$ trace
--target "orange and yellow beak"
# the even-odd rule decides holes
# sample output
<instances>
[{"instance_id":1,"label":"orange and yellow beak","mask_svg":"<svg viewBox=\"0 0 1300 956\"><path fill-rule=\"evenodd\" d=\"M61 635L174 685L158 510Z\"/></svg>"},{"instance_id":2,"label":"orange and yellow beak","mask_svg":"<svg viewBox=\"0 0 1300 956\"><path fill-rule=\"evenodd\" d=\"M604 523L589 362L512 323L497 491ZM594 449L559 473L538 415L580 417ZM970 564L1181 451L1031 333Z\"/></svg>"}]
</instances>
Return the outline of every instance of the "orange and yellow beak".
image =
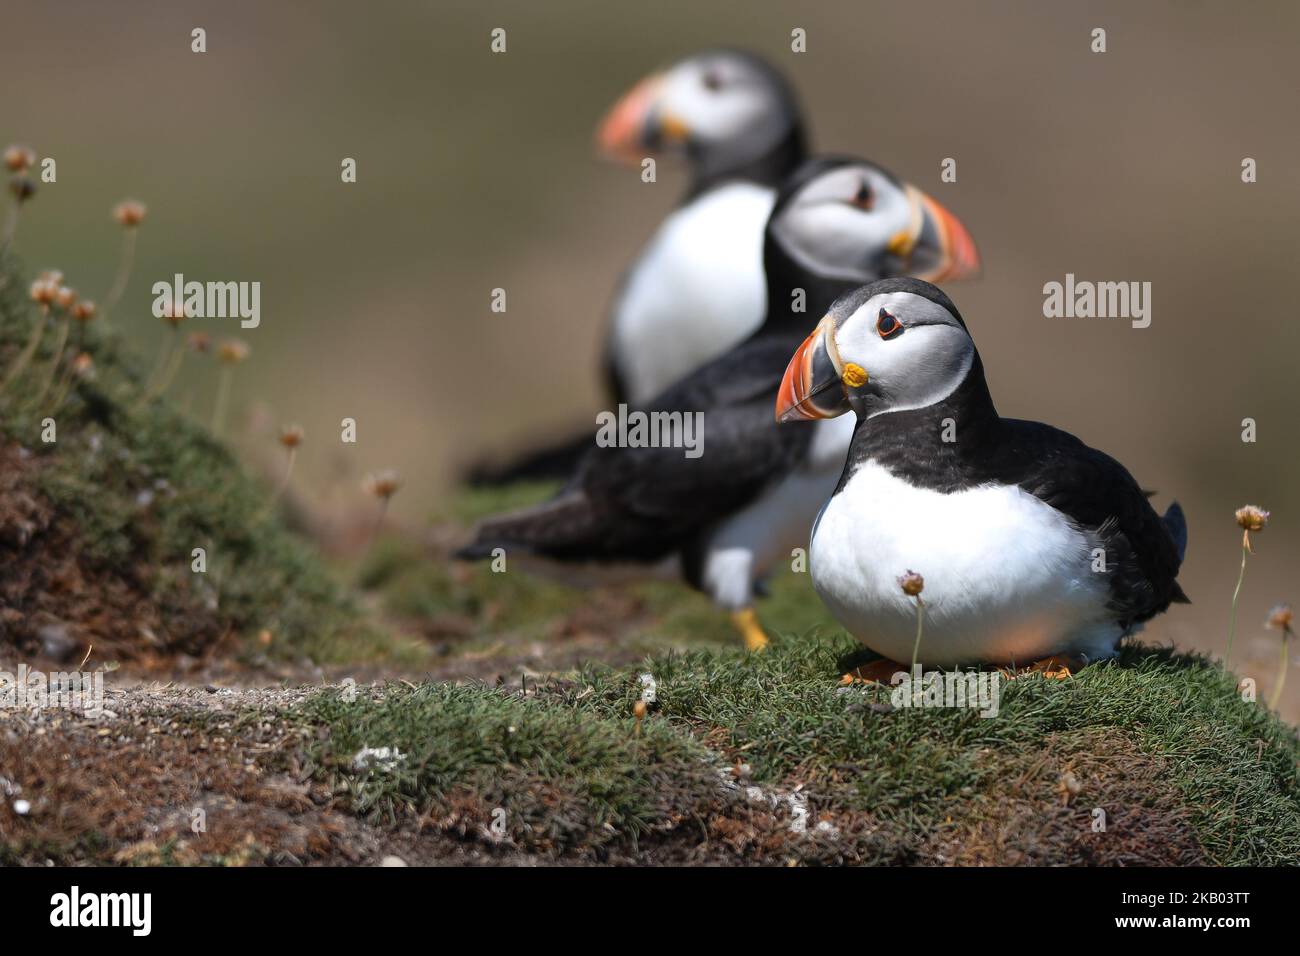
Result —
<instances>
[{"instance_id":1,"label":"orange and yellow beak","mask_svg":"<svg viewBox=\"0 0 1300 956\"><path fill-rule=\"evenodd\" d=\"M929 195L921 194L920 198L923 220L920 243L932 250L934 262L927 264L925 271L916 273L917 277L933 283L972 278L979 274L981 263L973 238L957 217Z\"/></svg>"},{"instance_id":2,"label":"orange and yellow beak","mask_svg":"<svg viewBox=\"0 0 1300 956\"><path fill-rule=\"evenodd\" d=\"M642 158L641 153L650 143L652 130L652 117L664 83L664 74L652 74L639 82L618 101L606 115L599 128L597 135L597 145L602 154L621 161L636 163Z\"/></svg>"},{"instance_id":3,"label":"orange and yellow beak","mask_svg":"<svg viewBox=\"0 0 1300 956\"><path fill-rule=\"evenodd\" d=\"M829 314L796 350L788 365L779 389L776 404L776 420L781 423L832 418L850 411L846 382L855 385L865 384L867 377L865 372L856 365L840 369L836 360L834 344L835 322Z\"/></svg>"}]
</instances>

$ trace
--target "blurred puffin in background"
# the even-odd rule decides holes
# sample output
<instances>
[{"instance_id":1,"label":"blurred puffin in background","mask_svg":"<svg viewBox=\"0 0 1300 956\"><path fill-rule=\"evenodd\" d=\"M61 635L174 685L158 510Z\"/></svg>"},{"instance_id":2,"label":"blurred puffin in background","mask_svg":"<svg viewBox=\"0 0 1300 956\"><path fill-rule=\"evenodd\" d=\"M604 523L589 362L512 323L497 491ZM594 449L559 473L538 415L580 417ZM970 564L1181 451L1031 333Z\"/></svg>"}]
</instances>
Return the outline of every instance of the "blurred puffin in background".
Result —
<instances>
[{"instance_id":1,"label":"blurred puffin in background","mask_svg":"<svg viewBox=\"0 0 1300 956\"><path fill-rule=\"evenodd\" d=\"M942 291L926 282L896 277L873 283L840 298L794 354L780 387L775 416L782 421L851 419L854 433L842 477L813 524L808 563L815 588L839 623L868 647L894 661L911 660L917 629L916 607L900 586L900 577L914 571L924 579L925 624L917 659L932 667L979 663L1024 665L1050 658L1071 668L1114 655L1119 641L1174 602L1187 601L1176 579L1186 548L1188 529L1176 501L1161 518L1124 466L1063 431L1041 423L1000 418L990 395L979 354L955 305Z\"/></svg>"},{"instance_id":2,"label":"blurred puffin in background","mask_svg":"<svg viewBox=\"0 0 1300 956\"><path fill-rule=\"evenodd\" d=\"M779 428L771 413L790 354L807 335L810 315L820 315L846 290L901 269L920 268L927 274L956 280L976 273L979 263L972 237L953 216L932 199L871 163L844 157L808 161L786 181L770 215L764 245L767 293L766 319L744 342L677 382L644 406L647 411L703 413L702 455L688 459L680 447L598 447L592 440L561 490L545 504L486 520L457 557L482 560L499 548L572 566L680 576L728 611L750 650L768 643L752 606L756 587L778 563L790 560L793 547L806 546L811 522L841 474L853 429L851 420L829 421L813 429Z\"/></svg>"},{"instance_id":3,"label":"blurred puffin in background","mask_svg":"<svg viewBox=\"0 0 1300 956\"><path fill-rule=\"evenodd\" d=\"M636 165L649 156L674 156L689 165L691 181L686 195L660 226L622 278L609 318L604 360L610 398L616 403L644 404L673 383L744 340L762 323L766 311L762 237L780 185L806 157L804 125L793 90L783 75L763 59L742 51L716 50L693 55L641 80L615 104L599 127L596 139L602 155ZM590 432L576 439L534 452L504 466L475 466L468 480L480 484L563 477L592 443Z\"/></svg>"},{"instance_id":4,"label":"blurred puffin in background","mask_svg":"<svg viewBox=\"0 0 1300 956\"><path fill-rule=\"evenodd\" d=\"M803 123L791 86L775 68L752 54L716 50L691 57L642 80L610 111L597 136L602 152L635 164L651 153L680 156L690 165L691 183L687 196L666 218L626 274L611 311L607 361L614 399L638 406L748 337L762 322L766 309L762 238L781 184L806 157Z\"/></svg>"}]
</instances>

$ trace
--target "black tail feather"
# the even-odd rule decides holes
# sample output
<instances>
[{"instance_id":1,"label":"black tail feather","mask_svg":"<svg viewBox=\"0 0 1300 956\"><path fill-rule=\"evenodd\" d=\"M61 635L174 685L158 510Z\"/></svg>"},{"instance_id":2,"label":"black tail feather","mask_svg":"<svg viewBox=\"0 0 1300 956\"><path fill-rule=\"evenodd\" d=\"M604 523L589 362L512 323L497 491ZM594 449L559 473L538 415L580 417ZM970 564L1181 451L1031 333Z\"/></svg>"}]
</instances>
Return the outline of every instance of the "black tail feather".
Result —
<instances>
[{"instance_id":1,"label":"black tail feather","mask_svg":"<svg viewBox=\"0 0 1300 956\"><path fill-rule=\"evenodd\" d=\"M465 475L464 481L472 486L489 487L524 481L560 480L568 477L576 467L583 453L593 445L593 432L589 431L560 443L527 452L521 457L505 463L491 463L481 462L470 466Z\"/></svg>"},{"instance_id":2,"label":"black tail feather","mask_svg":"<svg viewBox=\"0 0 1300 956\"><path fill-rule=\"evenodd\" d=\"M561 557L569 547L583 545L592 531L593 515L587 499L580 493L564 494L538 505L487 519L476 528L473 540L455 552L453 557L459 560L480 560L491 557L495 549L521 550L543 555Z\"/></svg>"},{"instance_id":3,"label":"black tail feather","mask_svg":"<svg viewBox=\"0 0 1300 956\"><path fill-rule=\"evenodd\" d=\"M1186 520L1183 510L1176 500L1167 509L1162 519L1174 542L1178 555L1180 564L1184 561L1188 539L1188 532Z\"/></svg>"}]
</instances>

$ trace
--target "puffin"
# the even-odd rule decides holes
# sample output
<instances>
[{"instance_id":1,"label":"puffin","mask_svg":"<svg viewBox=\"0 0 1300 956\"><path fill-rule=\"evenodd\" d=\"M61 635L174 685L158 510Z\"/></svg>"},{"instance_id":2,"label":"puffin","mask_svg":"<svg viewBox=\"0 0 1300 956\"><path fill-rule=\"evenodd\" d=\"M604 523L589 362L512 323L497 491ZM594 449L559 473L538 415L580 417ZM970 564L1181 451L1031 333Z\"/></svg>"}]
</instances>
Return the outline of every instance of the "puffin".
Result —
<instances>
[{"instance_id":1,"label":"puffin","mask_svg":"<svg viewBox=\"0 0 1300 956\"><path fill-rule=\"evenodd\" d=\"M691 180L685 195L657 229L620 280L607 319L602 365L608 394L612 401L643 405L689 373L748 338L762 323L767 310L763 254L764 232L782 182L807 158L804 124L794 91L783 74L757 54L720 48L690 56L642 79L610 108L595 134L600 155L636 166L650 156L679 160L688 166ZM477 464L466 475L471 484L497 485L514 481L554 479L569 473L592 439L588 434L530 451L505 465Z\"/></svg>"},{"instance_id":2,"label":"puffin","mask_svg":"<svg viewBox=\"0 0 1300 956\"><path fill-rule=\"evenodd\" d=\"M842 474L812 526L808 555L813 586L833 616L858 640L890 661L911 660L917 631L917 607L899 584L910 571L923 579L925 614L917 661L937 669L972 664L1021 666L1053 660L1078 666L1115 655L1119 642L1175 602L1188 601L1176 578L1188 543L1185 516L1176 501L1158 516L1141 487L1120 463L1066 432L1042 423L1000 417L992 400L979 354L955 303L935 285L912 278L887 278L841 296L791 357L775 402L778 423L852 420L852 436Z\"/></svg>"},{"instance_id":3,"label":"puffin","mask_svg":"<svg viewBox=\"0 0 1300 956\"><path fill-rule=\"evenodd\" d=\"M935 200L869 162L844 156L806 161L783 185L765 231L767 319L742 343L664 390L641 408L648 412L702 413L702 454L689 458L680 447L599 446L592 441L555 497L537 506L485 520L456 557L473 561L503 553L541 560L571 580L599 570L598 578L679 577L726 609L749 650L761 650L769 641L752 605L767 575L805 541L817 509L839 479L853 430L848 420L828 421L808 430L780 428L770 415L790 353L807 334L810 315L821 315L838 296L866 281L907 268L956 279L976 274L980 262L970 232Z\"/></svg>"},{"instance_id":4,"label":"puffin","mask_svg":"<svg viewBox=\"0 0 1300 956\"><path fill-rule=\"evenodd\" d=\"M782 182L806 158L805 133L798 103L785 76L754 54L731 50L702 52L642 80L614 106L600 127L598 142L605 155L639 164L649 152L685 159L692 177L685 200L665 219L624 276L611 310L606 363L614 399L642 405L688 374L748 338L762 322L766 312L763 252L764 231Z\"/></svg>"}]
</instances>

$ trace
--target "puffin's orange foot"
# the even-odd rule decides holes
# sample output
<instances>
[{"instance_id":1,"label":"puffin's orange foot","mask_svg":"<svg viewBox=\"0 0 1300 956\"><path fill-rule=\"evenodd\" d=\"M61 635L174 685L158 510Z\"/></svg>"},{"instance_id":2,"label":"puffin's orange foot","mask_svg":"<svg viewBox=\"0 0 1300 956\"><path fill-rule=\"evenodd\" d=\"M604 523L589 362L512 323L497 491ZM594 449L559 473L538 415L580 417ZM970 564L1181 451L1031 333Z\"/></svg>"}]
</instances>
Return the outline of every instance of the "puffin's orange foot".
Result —
<instances>
[{"instance_id":1,"label":"puffin's orange foot","mask_svg":"<svg viewBox=\"0 0 1300 956\"><path fill-rule=\"evenodd\" d=\"M731 618L733 625L742 638L747 650L754 652L762 651L768 646L769 640L761 625L755 612L752 608L746 608L732 613Z\"/></svg>"},{"instance_id":2,"label":"puffin's orange foot","mask_svg":"<svg viewBox=\"0 0 1300 956\"><path fill-rule=\"evenodd\" d=\"M842 676L840 683L847 686L856 683L871 683L890 684L893 674L908 671L908 665L902 664L889 659L877 659L854 668Z\"/></svg>"},{"instance_id":3,"label":"puffin's orange foot","mask_svg":"<svg viewBox=\"0 0 1300 956\"><path fill-rule=\"evenodd\" d=\"M1062 680L1071 677L1076 672L1082 669L1088 662L1086 658L1080 655L1062 654L1048 657L1038 661L1025 668L1013 670L1000 669L1004 676L1010 679L1036 673L1052 679Z\"/></svg>"}]
</instances>

